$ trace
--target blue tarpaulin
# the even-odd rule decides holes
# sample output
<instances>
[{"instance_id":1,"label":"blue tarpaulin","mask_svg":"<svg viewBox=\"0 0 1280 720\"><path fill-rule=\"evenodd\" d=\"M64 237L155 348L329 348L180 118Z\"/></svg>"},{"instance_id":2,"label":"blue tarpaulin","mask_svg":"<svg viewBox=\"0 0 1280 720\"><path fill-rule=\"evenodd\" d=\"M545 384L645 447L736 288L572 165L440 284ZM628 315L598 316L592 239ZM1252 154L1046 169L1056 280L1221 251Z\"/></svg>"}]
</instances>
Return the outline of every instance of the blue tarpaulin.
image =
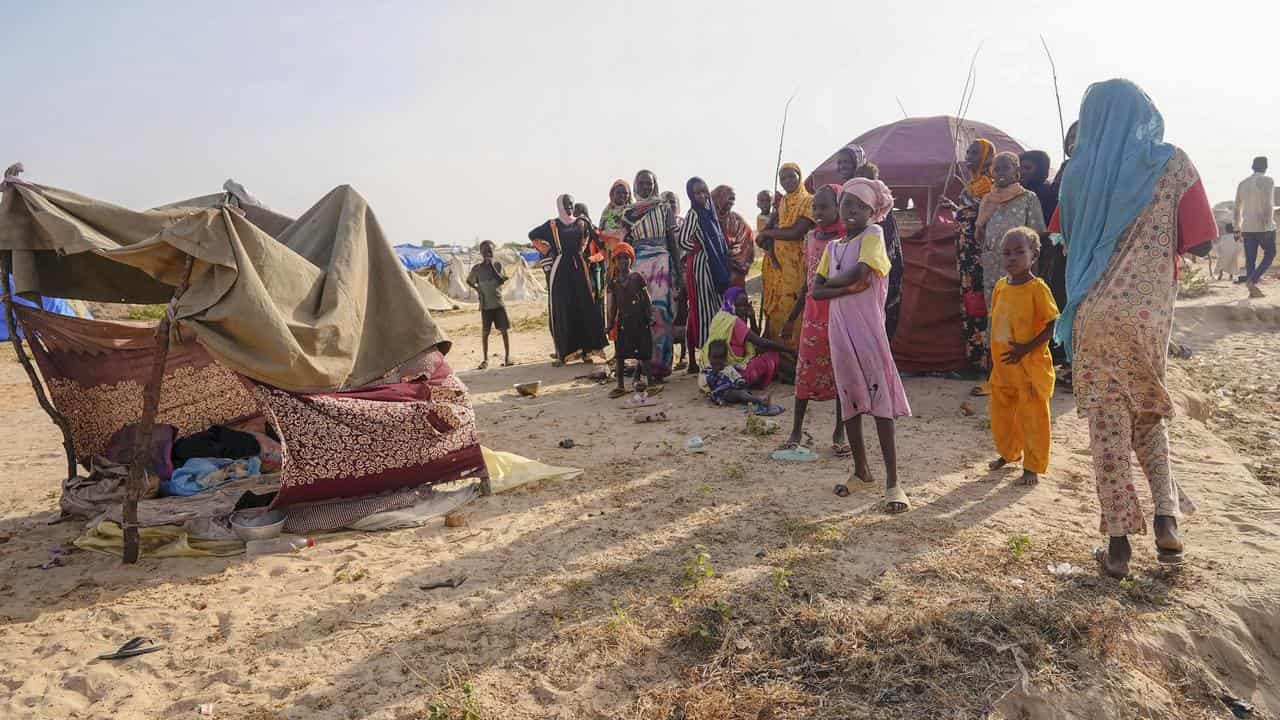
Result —
<instances>
[{"instance_id":1,"label":"blue tarpaulin","mask_svg":"<svg viewBox=\"0 0 1280 720\"><path fill-rule=\"evenodd\" d=\"M16 302L20 305L30 307L40 307L49 312L70 316L78 316L71 306L69 302L63 299L46 297L42 299L41 305L37 306L36 304L21 297L16 297ZM9 341L8 323L4 320L0 320L0 341ZM12 277L8 277L10 293L13 289Z\"/></svg>"},{"instance_id":2,"label":"blue tarpaulin","mask_svg":"<svg viewBox=\"0 0 1280 720\"><path fill-rule=\"evenodd\" d=\"M447 265L446 261L442 258L432 249L406 244L394 246L395 252L403 265L409 270L414 271L429 267L433 268L438 272L443 271Z\"/></svg>"},{"instance_id":3,"label":"blue tarpaulin","mask_svg":"<svg viewBox=\"0 0 1280 720\"><path fill-rule=\"evenodd\" d=\"M541 254L536 249L532 250L523 250L519 253L526 262L531 264L536 262L541 259Z\"/></svg>"}]
</instances>

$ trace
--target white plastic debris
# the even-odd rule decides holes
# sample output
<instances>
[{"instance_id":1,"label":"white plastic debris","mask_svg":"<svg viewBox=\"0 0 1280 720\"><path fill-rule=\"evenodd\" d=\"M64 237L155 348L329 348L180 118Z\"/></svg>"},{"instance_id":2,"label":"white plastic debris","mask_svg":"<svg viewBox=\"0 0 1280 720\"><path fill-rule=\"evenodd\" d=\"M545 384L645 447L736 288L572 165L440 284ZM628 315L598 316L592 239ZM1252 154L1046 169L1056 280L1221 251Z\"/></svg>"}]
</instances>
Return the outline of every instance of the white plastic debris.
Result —
<instances>
[{"instance_id":1,"label":"white plastic debris","mask_svg":"<svg viewBox=\"0 0 1280 720\"><path fill-rule=\"evenodd\" d=\"M1048 571L1055 576L1061 578L1069 577L1082 572L1082 568L1064 562L1059 564L1048 564Z\"/></svg>"}]
</instances>

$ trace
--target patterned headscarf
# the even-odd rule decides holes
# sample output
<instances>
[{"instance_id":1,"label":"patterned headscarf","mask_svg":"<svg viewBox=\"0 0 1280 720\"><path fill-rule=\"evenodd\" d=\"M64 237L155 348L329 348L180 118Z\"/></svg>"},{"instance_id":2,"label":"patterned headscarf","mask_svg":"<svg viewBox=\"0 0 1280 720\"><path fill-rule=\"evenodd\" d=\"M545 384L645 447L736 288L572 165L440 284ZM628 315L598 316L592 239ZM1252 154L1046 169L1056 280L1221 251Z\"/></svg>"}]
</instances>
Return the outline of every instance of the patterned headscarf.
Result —
<instances>
[{"instance_id":1,"label":"patterned headscarf","mask_svg":"<svg viewBox=\"0 0 1280 720\"><path fill-rule=\"evenodd\" d=\"M621 218L626 209L631 206L631 190L630 185L625 179L618 179L610 186L609 195L609 202L601 215L600 224L600 229L613 229L621 226ZM627 190L627 199L621 206L613 203L613 191L620 186Z\"/></svg>"},{"instance_id":2,"label":"patterned headscarf","mask_svg":"<svg viewBox=\"0 0 1280 720\"><path fill-rule=\"evenodd\" d=\"M721 310L732 314L735 312L736 300L739 296L745 293L745 289L735 286L729 288L724 294L724 301Z\"/></svg>"},{"instance_id":3,"label":"patterned headscarf","mask_svg":"<svg viewBox=\"0 0 1280 720\"><path fill-rule=\"evenodd\" d=\"M995 154L995 145L990 141L983 138L977 138L973 144L978 145L981 151L978 170L970 170L970 179L967 184L966 188L970 196L975 200L979 200L994 188L994 180L991 169Z\"/></svg>"},{"instance_id":4,"label":"patterned headscarf","mask_svg":"<svg viewBox=\"0 0 1280 720\"><path fill-rule=\"evenodd\" d=\"M637 172L636 177L638 178L642 175L648 174L653 180L652 194L646 197L637 197L636 201L640 203L647 202L656 202L659 198L660 193L657 179L655 174L651 171L642 169L641 171Z\"/></svg>"},{"instance_id":5,"label":"patterned headscarf","mask_svg":"<svg viewBox=\"0 0 1280 720\"><path fill-rule=\"evenodd\" d=\"M892 209L894 201L890 190L883 182L859 177L847 181L841 188L841 196L847 193L852 194L868 205L872 210L871 223L880 223Z\"/></svg>"},{"instance_id":6,"label":"patterned headscarf","mask_svg":"<svg viewBox=\"0 0 1280 720\"><path fill-rule=\"evenodd\" d=\"M840 150L841 153L847 153L851 155L854 160L854 173L866 164L866 155L865 151L861 145L855 143L851 143Z\"/></svg>"}]
</instances>

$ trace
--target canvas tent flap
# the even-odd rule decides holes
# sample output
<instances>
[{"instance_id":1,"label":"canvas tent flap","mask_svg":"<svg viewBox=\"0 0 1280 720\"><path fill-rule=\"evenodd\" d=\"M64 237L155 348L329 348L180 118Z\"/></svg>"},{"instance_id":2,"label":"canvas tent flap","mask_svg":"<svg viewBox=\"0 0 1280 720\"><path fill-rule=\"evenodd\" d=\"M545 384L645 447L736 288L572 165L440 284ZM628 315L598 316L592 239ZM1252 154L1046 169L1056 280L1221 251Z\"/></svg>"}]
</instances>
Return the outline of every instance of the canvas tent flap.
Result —
<instances>
[{"instance_id":1,"label":"canvas tent flap","mask_svg":"<svg viewBox=\"0 0 1280 720\"><path fill-rule=\"evenodd\" d=\"M391 368L434 346L447 353L450 343L431 318L425 282L405 272L364 199L350 187L339 186L275 237L252 223L241 210L223 205L205 208L182 206L140 213L57 189L22 183L7 185L0 208L0 250L13 252L15 289L77 299L110 299L123 302L154 302L166 300L180 280L187 255L195 258L190 286L176 307L176 316L222 365L266 385L296 392L322 392L357 387L375 380Z\"/></svg>"}]
</instances>

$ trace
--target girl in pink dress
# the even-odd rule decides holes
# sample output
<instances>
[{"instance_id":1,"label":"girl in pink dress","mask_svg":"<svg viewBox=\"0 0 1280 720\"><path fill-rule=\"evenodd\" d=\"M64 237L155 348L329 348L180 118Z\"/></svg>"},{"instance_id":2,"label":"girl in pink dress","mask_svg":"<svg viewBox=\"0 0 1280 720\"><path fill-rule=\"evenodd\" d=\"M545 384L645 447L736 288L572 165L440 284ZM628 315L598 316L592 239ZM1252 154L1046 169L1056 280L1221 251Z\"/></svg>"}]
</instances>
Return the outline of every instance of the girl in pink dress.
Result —
<instances>
[{"instance_id":1,"label":"girl in pink dress","mask_svg":"<svg viewBox=\"0 0 1280 720\"><path fill-rule=\"evenodd\" d=\"M887 276L891 268L881 227L877 224L892 210L893 200L888 188L879 181L856 177L843 185L840 197L840 216L845 225L845 237L828 245L817 270L811 295L815 300L830 300L828 338L838 395L854 457L853 476L865 482L873 482L863 441L861 415L873 415L886 468L885 509L892 514L909 510L910 503L897 478L895 435L895 418L910 416L909 404L893 358L885 328L884 306L887 294ZM849 493L846 485L836 485L836 494L844 496Z\"/></svg>"}]
</instances>

